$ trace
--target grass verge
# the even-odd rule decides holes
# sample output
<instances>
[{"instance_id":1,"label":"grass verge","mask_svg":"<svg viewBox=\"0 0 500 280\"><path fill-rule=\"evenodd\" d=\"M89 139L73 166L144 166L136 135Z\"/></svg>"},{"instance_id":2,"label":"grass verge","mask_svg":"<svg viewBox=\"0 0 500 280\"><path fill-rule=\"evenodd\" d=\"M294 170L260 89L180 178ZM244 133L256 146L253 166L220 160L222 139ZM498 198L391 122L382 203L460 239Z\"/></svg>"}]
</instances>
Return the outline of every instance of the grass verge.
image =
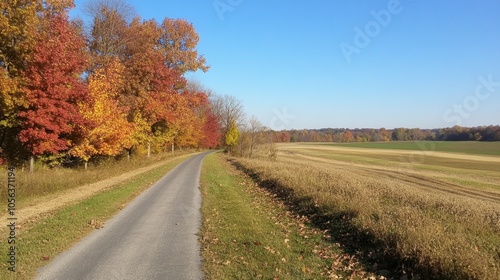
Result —
<instances>
[{"instance_id":1,"label":"grass verge","mask_svg":"<svg viewBox=\"0 0 500 280\"><path fill-rule=\"evenodd\" d=\"M52 213L48 214L44 218L32 223L23 225L17 229L17 255L18 261L15 273L9 272L7 262L1 262L0 279L31 279L35 276L37 269L47 264L51 259L69 248L75 243L95 229L101 227L103 222L109 219L125 206L129 202L163 176L185 158L179 158L171 161L161 166L114 186L107 190L81 202ZM4 240L1 244L1 256L7 256L7 245Z\"/></svg>"},{"instance_id":2,"label":"grass verge","mask_svg":"<svg viewBox=\"0 0 500 280\"><path fill-rule=\"evenodd\" d=\"M227 162L226 158L220 155L213 154L206 157L203 167L201 179L203 198L202 212L204 217L201 235L204 272L207 279L315 279L355 277L375 277L373 273L368 273L352 256L345 253L335 244L327 241L330 237L322 231L310 226L311 222L308 218L288 210L278 197L265 189L258 186L250 178Z\"/></svg>"}]
</instances>

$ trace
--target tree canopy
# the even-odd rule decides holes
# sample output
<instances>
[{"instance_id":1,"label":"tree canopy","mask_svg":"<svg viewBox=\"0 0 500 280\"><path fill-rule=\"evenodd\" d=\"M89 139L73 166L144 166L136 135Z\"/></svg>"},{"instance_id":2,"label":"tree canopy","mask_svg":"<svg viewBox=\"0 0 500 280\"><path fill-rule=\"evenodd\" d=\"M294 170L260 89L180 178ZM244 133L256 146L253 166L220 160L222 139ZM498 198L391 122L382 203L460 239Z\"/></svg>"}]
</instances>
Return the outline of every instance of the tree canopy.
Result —
<instances>
[{"instance_id":1,"label":"tree canopy","mask_svg":"<svg viewBox=\"0 0 500 280\"><path fill-rule=\"evenodd\" d=\"M75 6L71 0L8 1L0 2L0 161L20 162L31 157L76 157L85 162L96 156L115 156L125 152L135 151L139 153L147 147L155 151L161 151L170 146L214 148L220 144L220 121L208 97L209 91L199 88L189 87L184 76L186 72L210 69L205 59L196 49L200 38L192 24L183 19L166 18L160 23L139 18L124 0L96 0L89 2L86 9L91 18L86 29L81 22L71 20L67 13Z\"/></svg>"}]
</instances>

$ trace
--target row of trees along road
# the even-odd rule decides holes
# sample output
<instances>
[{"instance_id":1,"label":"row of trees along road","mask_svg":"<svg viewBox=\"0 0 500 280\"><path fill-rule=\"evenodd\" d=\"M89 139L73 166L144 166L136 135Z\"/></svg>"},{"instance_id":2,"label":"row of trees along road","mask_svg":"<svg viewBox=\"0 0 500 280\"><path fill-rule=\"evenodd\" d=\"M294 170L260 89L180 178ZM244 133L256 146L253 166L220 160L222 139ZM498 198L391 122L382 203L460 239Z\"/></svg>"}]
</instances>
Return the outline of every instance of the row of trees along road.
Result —
<instances>
[{"instance_id":1,"label":"row of trees along road","mask_svg":"<svg viewBox=\"0 0 500 280\"><path fill-rule=\"evenodd\" d=\"M74 6L71 0L6 0L0 2L0 161L22 165L29 159L56 165L75 160L86 163L93 158L156 152L165 151L175 147L213 148L227 144L229 148L235 146L240 135L237 127L243 118L243 110L240 102L232 96L217 96L196 83L188 83L184 76L188 72L209 69L204 57L198 54L196 48L199 38L192 24L182 19L144 20L135 14L134 9L122 0L93 0L84 8L90 17L89 23L70 19L68 13Z\"/></svg>"}]
</instances>

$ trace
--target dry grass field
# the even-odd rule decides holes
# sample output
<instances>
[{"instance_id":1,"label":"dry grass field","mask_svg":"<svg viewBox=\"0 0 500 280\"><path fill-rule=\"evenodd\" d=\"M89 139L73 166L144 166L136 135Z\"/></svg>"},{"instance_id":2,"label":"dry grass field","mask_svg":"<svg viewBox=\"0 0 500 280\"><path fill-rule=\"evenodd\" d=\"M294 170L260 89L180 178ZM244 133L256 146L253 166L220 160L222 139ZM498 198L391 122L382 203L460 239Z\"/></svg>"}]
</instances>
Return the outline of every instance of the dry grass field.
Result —
<instances>
[{"instance_id":1,"label":"dry grass field","mask_svg":"<svg viewBox=\"0 0 500 280\"><path fill-rule=\"evenodd\" d=\"M379 149L318 144L279 144L277 160L271 161L264 153L254 159L237 159L234 164L249 174L262 186L267 188L283 199L294 211L310 216L312 225L330 233L332 243L338 244L347 252L353 255L366 270L385 271L390 278L480 279L500 279L500 156L489 155L453 153L438 151Z\"/></svg>"}]
</instances>

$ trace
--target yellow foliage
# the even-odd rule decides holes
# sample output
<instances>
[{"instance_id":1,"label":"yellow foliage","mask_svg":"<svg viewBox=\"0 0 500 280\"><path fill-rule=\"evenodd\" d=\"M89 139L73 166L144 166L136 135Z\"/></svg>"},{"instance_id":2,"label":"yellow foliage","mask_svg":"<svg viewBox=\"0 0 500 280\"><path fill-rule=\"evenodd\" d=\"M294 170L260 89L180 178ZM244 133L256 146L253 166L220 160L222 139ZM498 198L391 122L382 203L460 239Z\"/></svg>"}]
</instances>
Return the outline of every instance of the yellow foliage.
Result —
<instances>
[{"instance_id":1,"label":"yellow foliage","mask_svg":"<svg viewBox=\"0 0 500 280\"><path fill-rule=\"evenodd\" d=\"M231 122L230 126L227 131L225 137L225 141L226 145L231 146L237 145L236 144L239 137L239 132L236 124L233 120L233 122Z\"/></svg>"},{"instance_id":2,"label":"yellow foliage","mask_svg":"<svg viewBox=\"0 0 500 280\"><path fill-rule=\"evenodd\" d=\"M123 75L124 67L116 60L111 62L104 68L96 70L89 78L89 94L92 99L90 102L79 104L80 112L89 125L82 128L85 134L84 140L73 148L72 153L74 155L80 157L86 161L93 155L103 155L112 156L117 155L122 152L124 148L130 148L133 144L132 134L134 129L132 125L127 121L125 108L121 107L117 99L123 84Z\"/></svg>"},{"instance_id":3,"label":"yellow foliage","mask_svg":"<svg viewBox=\"0 0 500 280\"><path fill-rule=\"evenodd\" d=\"M146 143L150 141L151 135L151 125L148 121L143 115L140 111L136 110L133 115L133 145L137 145L141 144Z\"/></svg>"}]
</instances>

